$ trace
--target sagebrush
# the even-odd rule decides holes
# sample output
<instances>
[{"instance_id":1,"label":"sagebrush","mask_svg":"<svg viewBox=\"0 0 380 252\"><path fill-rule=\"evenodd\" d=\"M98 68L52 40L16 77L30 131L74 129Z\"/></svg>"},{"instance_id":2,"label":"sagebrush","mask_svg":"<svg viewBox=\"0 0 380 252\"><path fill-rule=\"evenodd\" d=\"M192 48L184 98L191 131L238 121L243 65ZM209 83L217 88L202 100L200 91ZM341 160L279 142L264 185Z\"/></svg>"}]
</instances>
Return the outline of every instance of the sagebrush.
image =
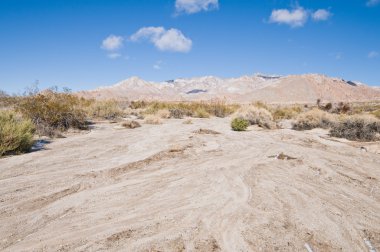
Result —
<instances>
[{"instance_id":1,"label":"sagebrush","mask_svg":"<svg viewBox=\"0 0 380 252\"><path fill-rule=\"evenodd\" d=\"M235 118L239 118L244 119L248 121L250 125L257 125L264 128L270 129L274 129L276 128L276 124L274 121L272 114L266 109L262 107L257 107L254 105L250 105L248 106L244 106L237 110L237 112L232 116Z\"/></svg>"},{"instance_id":2,"label":"sagebrush","mask_svg":"<svg viewBox=\"0 0 380 252\"><path fill-rule=\"evenodd\" d=\"M298 130L310 130L316 128L322 128L326 129L331 127L337 120L337 119L336 115L333 115L327 112L323 111L319 109L313 109L311 110L300 114L293 123L293 129Z\"/></svg>"},{"instance_id":3,"label":"sagebrush","mask_svg":"<svg viewBox=\"0 0 380 252\"><path fill-rule=\"evenodd\" d=\"M24 97L17 103L16 108L23 116L30 119L35 125L39 135L43 135L54 136L55 129L62 131L71 128L85 129L87 127L86 122L86 114L83 108L83 104L87 101L71 94L65 93L59 93L51 91L46 92Z\"/></svg>"},{"instance_id":4,"label":"sagebrush","mask_svg":"<svg viewBox=\"0 0 380 252\"><path fill-rule=\"evenodd\" d=\"M0 157L6 154L15 153L15 154L29 151L33 144L33 136L35 128L31 120L25 119L13 112L7 111L0 111Z\"/></svg>"},{"instance_id":5,"label":"sagebrush","mask_svg":"<svg viewBox=\"0 0 380 252\"><path fill-rule=\"evenodd\" d=\"M362 141L373 141L379 139L380 129L380 120L372 116L366 115L356 115L354 116L349 116L332 125L330 132L331 137L332 136L341 138L345 138L349 140Z\"/></svg>"}]
</instances>

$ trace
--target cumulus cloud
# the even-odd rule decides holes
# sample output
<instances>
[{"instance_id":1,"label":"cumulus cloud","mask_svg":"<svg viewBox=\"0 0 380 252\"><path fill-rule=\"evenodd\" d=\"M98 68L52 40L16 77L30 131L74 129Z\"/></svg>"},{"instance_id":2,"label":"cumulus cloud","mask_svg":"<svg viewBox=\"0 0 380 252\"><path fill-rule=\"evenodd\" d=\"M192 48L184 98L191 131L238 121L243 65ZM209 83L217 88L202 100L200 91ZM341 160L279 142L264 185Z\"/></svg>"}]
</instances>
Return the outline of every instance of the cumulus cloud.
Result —
<instances>
[{"instance_id":1,"label":"cumulus cloud","mask_svg":"<svg viewBox=\"0 0 380 252\"><path fill-rule=\"evenodd\" d=\"M217 9L219 6L218 0L176 0L175 4L176 12L178 13L182 13L193 14L202 11L207 11L215 9Z\"/></svg>"},{"instance_id":2,"label":"cumulus cloud","mask_svg":"<svg viewBox=\"0 0 380 252\"><path fill-rule=\"evenodd\" d=\"M372 51L368 53L368 58L375 58L379 56L379 52L375 51Z\"/></svg>"},{"instance_id":3,"label":"cumulus cloud","mask_svg":"<svg viewBox=\"0 0 380 252\"><path fill-rule=\"evenodd\" d=\"M327 10L323 9L320 9L312 13L312 19L315 21L325 21L329 19L332 14Z\"/></svg>"},{"instance_id":4,"label":"cumulus cloud","mask_svg":"<svg viewBox=\"0 0 380 252\"><path fill-rule=\"evenodd\" d=\"M307 22L308 16L308 12L304 9L301 7L292 10L282 9L273 10L270 17L270 22L273 23L286 24L291 26L292 27L302 27Z\"/></svg>"},{"instance_id":5,"label":"cumulus cloud","mask_svg":"<svg viewBox=\"0 0 380 252\"><path fill-rule=\"evenodd\" d=\"M105 50L112 51L117 50L121 48L123 44L123 38L120 36L110 35L102 41L102 45L101 47Z\"/></svg>"},{"instance_id":6,"label":"cumulus cloud","mask_svg":"<svg viewBox=\"0 0 380 252\"><path fill-rule=\"evenodd\" d=\"M155 47L161 51L165 51L178 52L185 53L190 51L192 47L192 40L188 38L179 30L173 28L167 30L163 27L143 27L130 37L130 40L135 42L140 40L145 39L153 43Z\"/></svg>"},{"instance_id":7,"label":"cumulus cloud","mask_svg":"<svg viewBox=\"0 0 380 252\"><path fill-rule=\"evenodd\" d=\"M366 4L368 7L371 7L376 5L380 3L380 0L368 0Z\"/></svg>"},{"instance_id":8,"label":"cumulus cloud","mask_svg":"<svg viewBox=\"0 0 380 252\"><path fill-rule=\"evenodd\" d=\"M296 8L291 10L285 9L276 9L272 11L269 21L271 23L285 24L290 26L294 28L298 27L302 27L306 24L310 16L313 21L326 21L332 16L331 12L325 9L321 9L314 11L305 9L301 7Z\"/></svg>"}]
</instances>

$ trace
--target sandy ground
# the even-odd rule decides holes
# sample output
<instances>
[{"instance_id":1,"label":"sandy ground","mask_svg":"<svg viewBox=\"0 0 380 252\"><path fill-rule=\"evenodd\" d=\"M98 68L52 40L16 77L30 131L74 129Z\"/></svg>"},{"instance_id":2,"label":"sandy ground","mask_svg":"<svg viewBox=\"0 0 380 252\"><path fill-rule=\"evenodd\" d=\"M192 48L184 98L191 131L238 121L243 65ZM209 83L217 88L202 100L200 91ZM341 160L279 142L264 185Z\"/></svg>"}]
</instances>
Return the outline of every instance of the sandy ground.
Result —
<instances>
[{"instance_id":1,"label":"sandy ground","mask_svg":"<svg viewBox=\"0 0 380 252\"><path fill-rule=\"evenodd\" d=\"M0 249L6 251L306 251L305 242L315 251L370 251L364 239L370 242L374 248L380 251L380 155L375 153L379 148L379 144L371 144L366 151L360 149L361 144L331 139L324 130L298 132L286 129L270 131L254 128L247 132L232 132L227 119L195 119L193 125L182 124L183 120L168 120L162 125L147 125L133 130L117 128L115 124L97 124L93 131L55 140L46 146L46 150L0 159ZM201 128L214 130L221 134L202 134L193 132ZM279 159L276 155L283 153L293 159Z\"/></svg>"}]
</instances>

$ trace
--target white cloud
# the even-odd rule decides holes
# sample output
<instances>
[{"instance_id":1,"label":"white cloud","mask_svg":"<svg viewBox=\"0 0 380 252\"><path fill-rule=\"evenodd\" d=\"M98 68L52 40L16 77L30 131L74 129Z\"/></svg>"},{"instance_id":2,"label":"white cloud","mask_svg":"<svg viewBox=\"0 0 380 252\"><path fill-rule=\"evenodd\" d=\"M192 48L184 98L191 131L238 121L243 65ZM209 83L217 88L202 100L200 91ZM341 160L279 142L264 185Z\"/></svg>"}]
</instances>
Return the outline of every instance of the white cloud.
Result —
<instances>
[{"instance_id":1,"label":"white cloud","mask_svg":"<svg viewBox=\"0 0 380 252\"><path fill-rule=\"evenodd\" d=\"M176 0L175 5L175 6L177 13L181 13L184 12L188 14L193 14L202 11L207 11L215 9L217 9L219 6L218 0Z\"/></svg>"},{"instance_id":2,"label":"white cloud","mask_svg":"<svg viewBox=\"0 0 380 252\"><path fill-rule=\"evenodd\" d=\"M121 57L121 54L117 53L110 53L106 55L108 56L107 57L111 59L115 59Z\"/></svg>"},{"instance_id":3,"label":"white cloud","mask_svg":"<svg viewBox=\"0 0 380 252\"><path fill-rule=\"evenodd\" d=\"M113 51L121 48L124 40L121 36L120 36L111 35L102 41L102 45L101 48L105 49L103 50Z\"/></svg>"},{"instance_id":4,"label":"white cloud","mask_svg":"<svg viewBox=\"0 0 380 252\"><path fill-rule=\"evenodd\" d=\"M161 51L165 51L180 52L185 53L190 51L192 47L192 40L184 36L181 31L173 28L168 30L162 27L143 27L130 37L131 41L135 42L144 39L148 39L152 43Z\"/></svg>"},{"instance_id":5,"label":"white cloud","mask_svg":"<svg viewBox=\"0 0 380 252\"><path fill-rule=\"evenodd\" d=\"M368 58L375 58L379 56L379 52L375 51L372 51L368 53Z\"/></svg>"},{"instance_id":6,"label":"white cloud","mask_svg":"<svg viewBox=\"0 0 380 252\"><path fill-rule=\"evenodd\" d=\"M273 23L286 24L291 26L292 27L301 27L307 22L308 16L308 12L304 9L302 7L298 7L298 8L292 10L282 9L273 10L270 17L270 22Z\"/></svg>"},{"instance_id":7,"label":"white cloud","mask_svg":"<svg viewBox=\"0 0 380 252\"><path fill-rule=\"evenodd\" d=\"M314 21L325 21L329 19L332 14L327 10L323 9L320 9L318 10L313 13L312 12L312 17Z\"/></svg>"},{"instance_id":8,"label":"white cloud","mask_svg":"<svg viewBox=\"0 0 380 252\"><path fill-rule=\"evenodd\" d=\"M380 0L368 0L366 4L368 7L371 7L376 5L380 3Z\"/></svg>"}]
</instances>

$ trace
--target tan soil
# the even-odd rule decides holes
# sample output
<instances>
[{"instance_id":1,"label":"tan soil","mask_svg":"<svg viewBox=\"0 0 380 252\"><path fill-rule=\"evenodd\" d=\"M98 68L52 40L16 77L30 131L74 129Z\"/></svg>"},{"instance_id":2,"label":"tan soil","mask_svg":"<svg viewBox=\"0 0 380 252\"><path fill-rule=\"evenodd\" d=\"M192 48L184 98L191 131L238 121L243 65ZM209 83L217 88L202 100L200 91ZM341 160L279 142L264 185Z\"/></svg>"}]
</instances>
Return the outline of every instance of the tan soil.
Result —
<instances>
[{"instance_id":1,"label":"tan soil","mask_svg":"<svg viewBox=\"0 0 380 252\"><path fill-rule=\"evenodd\" d=\"M319 130L300 132L289 130L275 130L271 131L253 128L246 132L235 132L230 130L229 119L213 119L193 119L193 125L184 125L182 120L167 120L161 125L145 125L136 129L121 129L114 124L97 124L95 129L86 134L79 134L63 139L56 139L42 151L0 159L0 249L6 251L306 251L304 244L308 244L316 251L369 251L363 239L368 239L376 249L380 249L380 155L369 151L364 151L356 144L329 138L325 131ZM199 128L215 131L221 134L194 134ZM374 143L369 150L378 148L380 143Z\"/></svg>"}]
</instances>

